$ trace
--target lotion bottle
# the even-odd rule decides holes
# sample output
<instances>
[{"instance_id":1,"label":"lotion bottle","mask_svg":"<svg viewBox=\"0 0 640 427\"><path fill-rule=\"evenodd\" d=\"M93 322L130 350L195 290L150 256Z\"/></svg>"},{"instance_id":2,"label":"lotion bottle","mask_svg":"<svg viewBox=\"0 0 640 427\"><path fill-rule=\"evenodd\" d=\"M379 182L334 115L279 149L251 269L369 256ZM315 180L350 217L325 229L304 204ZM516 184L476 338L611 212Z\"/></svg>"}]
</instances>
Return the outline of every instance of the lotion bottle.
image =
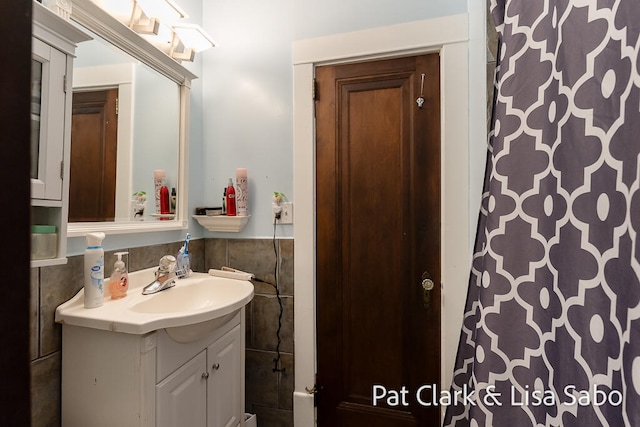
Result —
<instances>
[{"instance_id":1,"label":"lotion bottle","mask_svg":"<svg viewBox=\"0 0 640 427\"><path fill-rule=\"evenodd\" d=\"M104 293L103 285L104 279L104 251L102 247L102 241L105 237L105 234L101 232L87 234L86 238L87 246L84 256L84 308L95 308L103 305Z\"/></svg>"},{"instance_id":2,"label":"lotion bottle","mask_svg":"<svg viewBox=\"0 0 640 427\"><path fill-rule=\"evenodd\" d=\"M128 254L128 252L118 252L114 254L117 256L117 260L114 265L114 269L110 278L109 287L111 299L119 299L125 296L129 287L128 280L128 273L123 260L122 262L122 256Z\"/></svg>"}]
</instances>

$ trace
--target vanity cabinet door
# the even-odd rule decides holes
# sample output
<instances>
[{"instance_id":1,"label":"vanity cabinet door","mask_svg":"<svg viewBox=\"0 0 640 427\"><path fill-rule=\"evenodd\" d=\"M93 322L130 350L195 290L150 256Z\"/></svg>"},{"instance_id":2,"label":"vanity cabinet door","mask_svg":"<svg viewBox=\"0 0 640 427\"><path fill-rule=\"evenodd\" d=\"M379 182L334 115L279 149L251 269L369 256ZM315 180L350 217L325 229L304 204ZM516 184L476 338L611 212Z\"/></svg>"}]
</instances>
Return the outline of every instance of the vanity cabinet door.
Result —
<instances>
[{"instance_id":1,"label":"vanity cabinet door","mask_svg":"<svg viewBox=\"0 0 640 427\"><path fill-rule=\"evenodd\" d=\"M242 367L243 361L242 352L241 329L240 324L209 346L207 350L208 360L208 366L210 374L207 386L208 411L208 427L234 427L240 425L243 409L241 405L243 401L242 396Z\"/></svg>"},{"instance_id":2,"label":"vanity cabinet door","mask_svg":"<svg viewBox=\"0 0 640 427\"><path fill-rule=\"evenodd\" d=\"M160 383L156 385L156 412L157 416L156 423L157 427L173 427L178 426L205 427L207 423L207 362L206 351L203 351L186 363Z\"/></svg>"},{"instance_id":3,"label":"vanity cabinet door","mask_svg":"<svg viewBox=\"0 0 640 427\"><path fill-rule=\"evenodd\" d=\"M61 171L64 151L65 123L65 104L66 100L65 85L67 66L67 55L37 38L33 38L31 104L31 149L32 153L31 166L31 187L33 199L62 201L62 175Z\"/></svg>"}]
</instances>

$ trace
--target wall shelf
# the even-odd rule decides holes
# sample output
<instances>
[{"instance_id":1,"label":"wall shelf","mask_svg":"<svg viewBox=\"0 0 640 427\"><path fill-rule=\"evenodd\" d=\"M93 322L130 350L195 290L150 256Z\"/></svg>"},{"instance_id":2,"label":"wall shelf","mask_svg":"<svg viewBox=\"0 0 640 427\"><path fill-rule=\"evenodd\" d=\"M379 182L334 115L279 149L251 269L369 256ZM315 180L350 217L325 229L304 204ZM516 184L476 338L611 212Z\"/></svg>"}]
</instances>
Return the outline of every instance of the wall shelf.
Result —
<instances>
[{"instance_id":1,"label":"wall shelf","mask_svg":"<svg viewBox=\"0 0 640 427\"><path fill-rule=\"evenodd\" d=\"M193 215L192 217L198 221L200 225L210 231L229 232L238 232L242 231L248 222L251 215L245 216L231 216L219 215L215 216L201 215Z\"/></svg>"}]
</instances>

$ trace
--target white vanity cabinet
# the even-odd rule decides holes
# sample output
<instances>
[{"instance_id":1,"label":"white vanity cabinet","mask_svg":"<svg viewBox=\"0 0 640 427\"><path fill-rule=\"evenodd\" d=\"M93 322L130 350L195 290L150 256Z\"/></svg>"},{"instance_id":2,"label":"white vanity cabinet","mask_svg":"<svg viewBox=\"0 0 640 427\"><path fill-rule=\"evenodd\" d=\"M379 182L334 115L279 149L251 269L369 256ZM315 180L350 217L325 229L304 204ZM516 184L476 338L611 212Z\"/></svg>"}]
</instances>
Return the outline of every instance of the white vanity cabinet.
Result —
<instances>
[{"instance_id":1,"label":"white vanity cabinet","mask_svg":"<svg viewBox=\"0 0 640 427\"><path fill-rule=\"evenodd\" d=\"M62 426L104 426L231 427L244 426L244 368L245 332L243 308L229 321L196 341L185 343L175 342L163 329L144 335L128 334L75 326L63 325L62 362Z\"/></svg>"},{"instance_id":2,"label":"white vanity cabinet","mask_svg":"<svg viewBox=\"0 0 640 427\"><path fill-rule=\"evenodd\" d=\"M56 258L32 261L32 266L59 264L66 262L66 239L71 123L71 114L73 58L77 44L90 39L88 35L38 2L33 1L32 71L31 83L31 175L32 223L42 225L55 225L58 233Z\"/></svg>"},{"instance_id":3,"label":"white vanity cabinet","mask_svg":"<svg viewBox=\"0 0 640 427\"><path fill-rule=\"evenodd\" d=\"M243 400L241 387L242 369L241 362L242 356L240 324L224 335L179 368L156 386L157 427L171 427L180 425L218 427L239 426L243 411L240 405Z\"/></svg>"}]
</instances>

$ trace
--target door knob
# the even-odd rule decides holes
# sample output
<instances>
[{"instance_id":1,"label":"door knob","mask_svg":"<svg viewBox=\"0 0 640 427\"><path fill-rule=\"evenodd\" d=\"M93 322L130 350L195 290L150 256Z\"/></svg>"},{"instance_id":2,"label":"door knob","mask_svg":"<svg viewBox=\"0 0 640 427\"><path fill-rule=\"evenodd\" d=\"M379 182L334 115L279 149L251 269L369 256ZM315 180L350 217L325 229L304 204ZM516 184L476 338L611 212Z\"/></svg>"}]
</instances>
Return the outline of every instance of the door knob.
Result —
<instances>
[{"instance_id":1,"label":"door knob","mask_svg":"<svg viewBox=\"0 0 640 427\"><path fill-rule=\"evenodd\" d=\"M435 288L435 284L429 273L426 271L424 271L421 277L421 283L423 294L423 304L425 309L429 309L431 301L431 291Z\"/></svg>"},{"instance_id":2,"label":"door knob","mask_svg":"<svg viewBox=\"0 0 640 427\"><path fill-rule=\"evenodd\" d=\"M202 373L201 377L204 379L208 379L210 375L208 372L203 372L205 373Z\"/></svg>"},{"instance_id":3,"label":"door knob","mask_svg":"<svg viewBox=\"0 0 640 427\"><path fill-rule=\"evenodd\" d=\"M220 368L220 364L218 363L216 363L212 365L212 369L214 370L218 370Z\"/></svg>"}]
</instances>

